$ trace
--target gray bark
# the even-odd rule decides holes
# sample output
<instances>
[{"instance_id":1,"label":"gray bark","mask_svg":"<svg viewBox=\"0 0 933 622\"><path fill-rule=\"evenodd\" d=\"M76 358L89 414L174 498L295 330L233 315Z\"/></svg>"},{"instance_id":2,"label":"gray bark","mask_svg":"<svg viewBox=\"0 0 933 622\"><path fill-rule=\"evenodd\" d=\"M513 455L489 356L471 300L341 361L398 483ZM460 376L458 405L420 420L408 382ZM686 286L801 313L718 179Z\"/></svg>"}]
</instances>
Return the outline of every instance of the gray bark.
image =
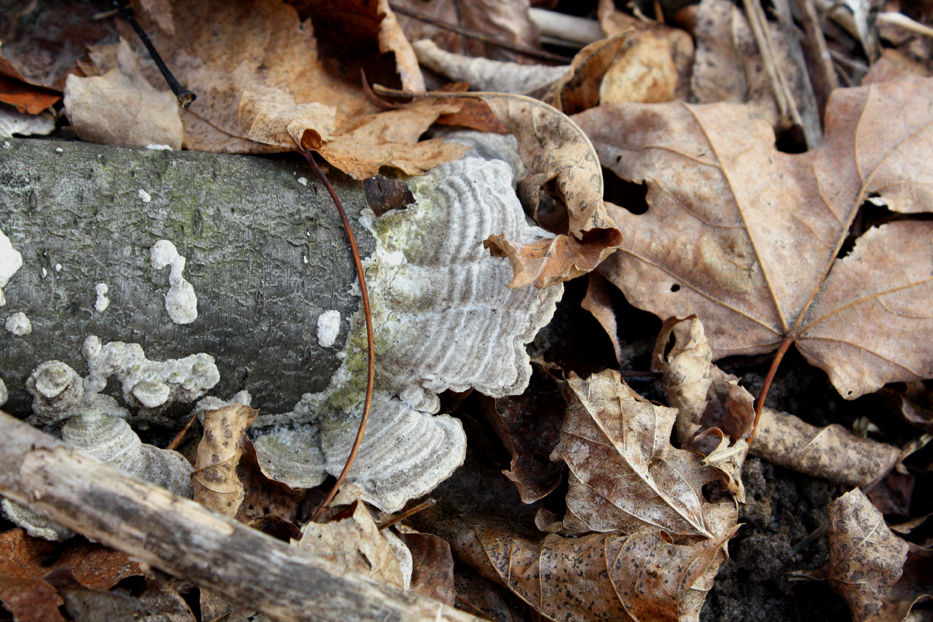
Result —
<instances>
[{"instance_id":1,"label":"gray bark","mask_svg":"<svg viewBox=\"0 0 933 622\"><path fill-rule=\"evenodd\" d=\"M175 496L159 487L124 474L15 419L0 410L0 493L52 520L176 576L221 593L237 603L262 612L279 621L429 621L471 622L479 619L422 596L399 590L349 571L207 509L197 503Z\"/></svg>"},{"instance_id":2,"label":"gray bark","mask_svg":"<svg viewBox=\"0 0 933 622\"><path fill-rule=\"evenodd\" d=\"M8 303L0 309L0 375L11 394L6 410L26 416L31 400L24 388L25 379L42 360L60 359L83 375L87 373L80 347L89 334L102 340L140 343L151 361L204 352L215 357L222 379L210 393L225 399L242 388L251 391L254 406L268 413L288 411L304 392L323 390L339 363L336 354L342 347L358 298L350 294L356 275L343 228L328 194L305 163L296 160L117 148L73 142L9 139L0 143L0 227L23 256L24 264L4 289ZM149 248L160 239L171 240L187 261L184 274L198 296L198 317L192 324L178 325L171 321L164 306L169 270L154 270L149 263ZM337 177L335 185L350 216L364 256L372 251L373 239L354 218L366 204L362 184ZM328 308L340 311L341 337L331 349L318 346L317 317ZM17 338L1 326L13 312L24 312L32 322L33 333ZM95 283L107 283L111 306L101 314L95 310ZM152 196L149 203L140 198L140 189Z\"/></svg>"}]
</instances>

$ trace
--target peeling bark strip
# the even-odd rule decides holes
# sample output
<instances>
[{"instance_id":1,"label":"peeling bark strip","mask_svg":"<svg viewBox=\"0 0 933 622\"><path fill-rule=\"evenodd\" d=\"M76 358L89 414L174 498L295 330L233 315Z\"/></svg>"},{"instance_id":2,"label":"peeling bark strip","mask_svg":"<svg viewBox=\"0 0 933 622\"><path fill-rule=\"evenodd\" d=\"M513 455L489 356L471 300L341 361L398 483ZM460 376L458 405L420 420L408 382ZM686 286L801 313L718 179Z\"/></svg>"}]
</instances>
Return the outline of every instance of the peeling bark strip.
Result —
<instances>
[{"instance_id":1,"label":"peeling bark strip","mask_svg":"<svg viewBox=\"0 0 933 622\"><path fill-rule=\"evenodd\" d=\"M0 376L11 393L6 409L26 415L31 401L24 389L24 380L40 362L57 358L85 375L81 344L90 333L108 341L139 342L152 360L162 360L202 352L215 356L222 380L210 393L225 398L245 387L254 397L253 405L268 413L289 410L304 392L323 391L339 362L335 355L342 347L358 297L349 295L356 276L342 225L321 186L304 178L310 174L304 162L202 153L124 149L80 143L9 139L0 143L0 227L23 258L23 265L3 289L8 304L0 308L0 320L21 311L32 321L32 334L17 336L0 329ZM169 272L152 268L149 249L162 238L171 242L186 259L184 276L196 293L198 318L188 325L175 324L165 311L165 296L169 290ZM357 225L356 216L366 204L362 183L339 181L336 185L346 205L364 257L373 251L372 235ZM338 310L343 320L338 341L330 348L321 348L316 337L318 316L326 310ZM95 308L99 283L106 284L109 304Z\"/></svg>"},{"instance_id":2,"label":"peeling bark strip","mask_svg":"<svg viewBox=\"0 0 933 622\"><path fill-rule=\"evenodd\" d=\"M0 411L0 493L63 525L176 576L221 593L240 604L260 611L276 620L303 621L338 621L389 620L402 622L428 620L467 622L479 619L432 600L370 580L208 510L194 502L181 499L156 486L122 474Z\"/></svg>"}]
</instances>

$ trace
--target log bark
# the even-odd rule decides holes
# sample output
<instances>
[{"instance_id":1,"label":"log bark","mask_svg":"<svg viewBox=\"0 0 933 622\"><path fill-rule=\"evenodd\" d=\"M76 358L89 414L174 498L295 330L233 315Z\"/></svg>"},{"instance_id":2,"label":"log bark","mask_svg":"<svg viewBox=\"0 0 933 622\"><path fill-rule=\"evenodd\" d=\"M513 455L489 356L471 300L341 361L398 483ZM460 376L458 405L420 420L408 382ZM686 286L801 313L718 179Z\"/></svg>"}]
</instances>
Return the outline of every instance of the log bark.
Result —
<instances>
[{"instance_id":1,"label":"log bark","mask_svg":"<svg viewBox=\"0 0 933 622\"><path fill-rule=\"evenodd\" d=\"M170 574L224 594L234 602L262 612L279 621L354 621L372 620L473 622L479 619L428 598L405 592L346 570L207 509L197 503L176 496L156 486L124 474L0 411L0 493L91 539L123 551Z\"/></svg>"},{"instance_id":2,"label":"log bark","mask_svg":"<svg viewBox=\"0 0 933 622\"><path fill-rule=\"evenodd\" d=\"M350 293L356 278L346 236L330 198L304 162L292 159L127 149L72 142L9 139L0 143L0 228L23 255L24 264L4 289L7 304L0 309L0 374L11 395L5 409L21 416L29 413L30 398L24 389L24 380L41 361L62 360L82 374L86 373L80 346L89 334L107 341L139 342L152 361L205 352L215 357L222 379L211 393L225 399L240 389L250 390L256 406L269 413L289 411L302 393L323 390L339 363L336 353L341 350L358 298ZM173 324L164 307L169 270L154 270L150 264L149 249L160 239L171 240L187 261L184 274L198 296L198 317L192 324ZM341 334L333 348L320 347L317 338L317 316L330 308L341 313ZM337 189L353 221L366 204L362 184L334 175ZM17 337L1 327L14 312L23 312L32 321L33 333ZM108 284L110 305L104 312L95 311L96 283ZM355 232L364 256L373 250L372 236L354 221Z\"/></svg>"}]
</instances>

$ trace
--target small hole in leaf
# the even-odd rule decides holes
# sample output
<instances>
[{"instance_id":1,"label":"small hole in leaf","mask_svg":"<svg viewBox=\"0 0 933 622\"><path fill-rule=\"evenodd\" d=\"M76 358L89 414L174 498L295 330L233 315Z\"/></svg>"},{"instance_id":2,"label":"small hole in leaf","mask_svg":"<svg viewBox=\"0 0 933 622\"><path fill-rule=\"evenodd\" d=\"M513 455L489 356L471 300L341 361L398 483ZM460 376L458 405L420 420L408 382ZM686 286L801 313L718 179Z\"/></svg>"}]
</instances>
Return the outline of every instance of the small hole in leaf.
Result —
<instances>
[{"instance_id":1,"label":"small hole in leaf","mask_svg":"<svg viewBox=\"0 0 933 622\"><path fill-rule=\"evenodd\" d=\"M603 167L604 187L604 193L603 198L637 215L645 214L649 208L646 198L648 189L645 183L636 183L622 179L609 169Z\"/></svg>"},{"instance_id":2,"label":"small hole in leaf","mask_svg":"<svg viewBox=\"0 0 933 622\"><path fill-rule=\"evenodd\" d=\"M680 285L675 283L675 284L672 285L670 291L675 293L679 291L681 288L681 286Z\"/></svg>"}]
</instances>

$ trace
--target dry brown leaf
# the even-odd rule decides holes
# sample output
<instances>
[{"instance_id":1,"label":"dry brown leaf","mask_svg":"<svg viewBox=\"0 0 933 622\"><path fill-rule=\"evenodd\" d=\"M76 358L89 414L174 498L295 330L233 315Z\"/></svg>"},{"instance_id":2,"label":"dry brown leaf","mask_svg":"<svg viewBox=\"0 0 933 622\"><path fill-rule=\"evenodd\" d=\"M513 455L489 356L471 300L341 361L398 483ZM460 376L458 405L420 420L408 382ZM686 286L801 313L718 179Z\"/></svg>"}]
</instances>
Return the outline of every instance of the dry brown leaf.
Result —
<instances>
[{"instance_id":1,"label":"dry brown leaf","mask_svg":"<svg viewBox=\"0 0 933 622\"><path fill-rule=\"evenodd\" d=\"M428 534L413 532L404 532L401 537L413 556L413 570L409 590L416 593L433 598L448 605L454 605L457 594L454 581L454 562L449 544L441 538L432 534Z\"/></svg>"},{"instance_id":2,"label":"dry brown leaf","mask_svg":"<svg viewBox=\"0 0 933 622\"><path fill-rule=\"evenodd\" d=\"M498 622L540 622L543 618L507 589L480 575L467 566L462 564L457 566L454 578L456 591L456 606L466 612Z\"/></svg>"},{"instance_id":3,"label":"dry brown leaf","mask_svg":"<svg viewBox=\"0 0 933 622\"><path fill-rule=\"evenodd\" d=\"M42 578L55 569L68 569L79 583L93 590L108 590L125 578L142 575L143 571L139 564L130 560L126 554L96 544L88 543L70 547L51 565L46 560L56 552L56 544L51 542L27 536L22 529L14 529L0 534L0 601L21 622L52 622L64 619L57 608L64 603L55 587Z\"/></svg>"},{"instance_id":4,"label":"dry brown leaf","mask_svg":"<svg viewBox=\"0 0 933 622\"><path fill-rule=\"evenodd\" d=\"M138 67L139 58L125 40L121 39L116 58L117 66L102 76L83 78L72 75L68 77L65 88L65 108L67 116L79 137L88 142L143 148L149 145L167 145L176 150L181 150L183 131L177 100L170 91L157 91L145 80Z\"/></svg>"},{"instance_id":5,"label":"dry brown leaf","mask_svg":"<svg viewBox=\"0 0 933 622\"><path fill-rule=\"evenodd\" d=\"M80 622L135 622L139 620L158 620L162 622L195 622L196 618L183 598L175 591L158 582L147 582L146 588L140 593L129 593L123 590L103 591L90 589L77 580L68 569L60 569L48 574L46 580L56 588L64 601L64 609L68 615L68 619Z\"/></svg>"},{"instance_id":6,"label":"dry brown leaf","mask_svg":"<svg viewBox=\"0 0 933 622\"><path fill-rule=\"evenodd\" d=\"M375 68L398 73L404 89L416 91L424 91L424 80L411 45L403 33L387 0L349 0L339 3L330 2L326 0L285 0L288 4L297 10L301 19L311 18L319 40L335 51L345 50L353 57L374 56L381 53L391 54L395 61L391 67L379 67L377 61Z\"/></svg>"},{"instance_id":7,"label":"dry brown leaf","mask_svg":"<svg viewBox=\"0 0 933 622\"><path fill-rule=\"evenodd\" d=\"M302 503L305 498L305 491L295 490L284 484L267 477L261 470L252 441L247 436L242 443L243 452L236 470L238 479L244 488L244 496L235 516L240 522L251 523L268 516L277 517L292 523L298 522L299 512Z\"/></svg>"},{"instance_id":8,"label":"dry brown leaf","mask_svg":"<svg viewBox=\"0 0 933 622\"><path fill-rule=\"evenodd\" d=\"M683 446L700 428L700 420L706 407L708 393L711 386L711 353L702 323L694 316L681 319L676 317L665 320L660 331L652 357L651 370L662 373L661 384L670 405L679 410L675 427L677 441Z\"/></svg>"},{"instance_id":9,"label":"dry brown leaf","mask_svg":"<svg viewBox=\"0 0 933 622\"><path fill-rule=\"evenodd\" d=\"M352 486L347 487L357 498L325 523L308 522L302 529L302 538L295 543L298 547L335 563L347 569L402 588L404 583L399 563L366 507L359 499L359 491ZM347 490L343 490L334 503L349 501Z\"/></svg>"},{"instance_id":10,"label":"dry brown leaf","mask_svg":"<svg viewBox=\"0 0 933 622\"><path fill-rule=\"evenodd\" d=\"M6 103L15 106L19 112L37 115L45 110L62 98L60 94L45 88L28 85L18 80L0 77L0 102Z\"/></svg>"},{"instance_id":11,"label":"dry brown leaf","mask_svg":"<svg viewBox=\"0 0 933 622\"><path fill-rule=\"evenodd\" d=\"M30 2L4 2L0 23L0 74L31 85L45 87L59 91L64 87L66 75L74 70L76 63L86 52L85 48L112 35L114 31L112 20L95 20L88 17L96 12L111 9L113 4L100 0L85 3L59 3L51 6Z\"/></svg>"},{"instance_id":12,"label":"dry brown leaf","mask_svg":"<svg viewBox=\"0 0 933 622\"><path fill-rule=\"evenodd\" d=\"M641 216L613 207L610 212L625 236L622 250L605 262L602 273L622 289L630 303L664 317L696 314L703 320L714 358L737 354L749 355L774 350L787 336L811 363L825 370L840 393L849 400L877 389L888 382L933 376L933 316L933 254L928 252L933 223L912 221L894 222L867 231L846 258L836 258L860 205L870 196L877 196L896 212L924 212L933 206L933 172L926 164L932 155L933 109L915 103L933 98L933 80L912 78L895 83L835 91L827 109L825 140L818 149L796 156L775 151L771 128L749 118L747 109L731 105L693 106L681 104L601 106L574 117L596 144L602 162L625 180L647 184L649 211Z\"/></svg>"},{"instance_id":13,"label":"dry brown leaf","mask_svg":"<svg viewBox=\"0 0 933 622\"><path fill-rule=\"evenodd\" d=\"M608 287L605 279L597 273L593 272L588 275L588 285L586 294L580 306L591 313L605 331L612 344L617 363L621 364L622 357L621 344L619 340L615 312L609 297Z\"/></svg>"},{"instance_id":14,"label":"dry brown leaf","mask_svg":"<svg viewBox=\"0 0 933 622\"><path fill-rule=\"evenodd\" d=\"M792 415L764 408L749 452L774 464L850 486L864 486L885 475L901 457L898 448L869 439L857 437L841 426L833 424L821 429L810 425Z\"/></svg>"},{"instance_id":15,"label":"dry brown leaf","mask_svg":"<svg viewBox=\"0 0 933 622\"><path fill-rule=\"evenodd\" d=\"M194 492L194 500L209 508L227 516L235 516L245 496L243 485L237 475L237 466L243 453L242 438L246 430L256 418L258 411L242 404L232 404L219 409L205 411L203 420L204 434L198 446L197 457L193 476Z\"/></svg>"},{"instance_id":16,"label":"dry brown leaf","mask_svg":"<svg viewBox=\"0 0 933 622\"><path fill-rule=\"evenodd\" d=\"M614 0L599 0L597 13L601 27L608 37L612 37L624 33L633 29L637 29L643 27L644 23L634 17L623 12L616 8Z\"/></svg>"},{"instance_id":17,"label":"dry brown leaf","mask_svg":"<svg viewBox=\"0 0 933 622\"><path fill-rule=\"evenodd\" d=\"M695 21L694 37L696 41L696 53L692 73L692 100L701 103L728 102L748 104L754 118L764 120L777 130L789 128L790 118L780 109L766 65L744 11L728 0L704 0L699 6ZM791 45L795 43L787 41L778 23L769 23L775 54L775 62L787 80L795 100L799 102L804 100L804 88L809 88L809 78L800 71L792 59Z\"/></svg>"},{"instance_id":18,"label":"dry brown leaf","mask_svg":"<svg viewBox=\"0 0 933 622\"><path fill-rule=\"evenodd\" d=\"M294 149L295 145L320 151L333 165L356 177L370 177L385 163L415 174L463 154L463 147L436 141L418 144L419 137L438 115L458 109L456 103L421 103L388 113L385 119L359 86L359 61L353 55L373 52L378 56L380 42L397 53L400 48L398 28L392 28L387 5L374 1L363 2L363 13L324 11L329 17L351 21L358 18L372 26L359 29L365 36L344 38L339 47L340 59L323 56L309 21L301 21L297 11L280 0L254 0L242 3L202 2L181 7L176 0L170 4L172 21L161 11L151 18L143 7L136 7L138 17L180 82L198 94L197 100L180 114L184 125L184 147L195 150L244 153L262 153ZM148 60L141 70L149 83L164 89L164 80ZM410 86L419 86L410 66L402 69ZM99 52L91 57L102 64L109 54ZM324 28L325 34L340 29ZM344 30L355 31L344 23Z\"/></svg>"},{"instance_id":19,"label":"dry brown leaf","mask_svg":"<svg viewBox=\"0 0 933 622\"><path fill-rule=\"evenodd\" d=\"M551 376L539 364L534 364L532 377L528 388L522 395L489 400L484 405L484 413L498 436L512 457L509 470L502 471L517 487L523 502L529 504L539 500L550 494L561 482L564 471L563 465L549 461L548 457L558 444L566 406L560 390L561 382Z\"/></svg>"},{"instance_id":20,"label":"dry brown leaf","mask_svg":"<svg viewBox=\"0 0 933 622\"><path fill-rule=\"evenodd\" d=\"M402 11L407 9L440 21L512 44L538 50L538 32L529 18L529 0L472 0L468 2L453 0L392 0L398 11L398 20L409 40L430 39L441 48L454 53L497 60L517 60L517 54L490 43L485 43L474 38L462 36L449 30L441 29L426 22L404 16Z\"/></svg>"},{"instance_id":21,"label":"dry brown leaf","mask_svg":"<svg viewBox=\"0 0 933 622\"><path fill-rule=\"evenodd\" d=\"M661 533L640 533L631 535L595 534L569 539L551 533L538 542L521 537L501 526L501 522L488 523L476 517L435 517L435 531L450 542L456 556L488 578L510 589L527 603L551 620L606 621L655 620L659 621L698 620L703 601L726 554L723 546L738 527L732 527L716 538L677 544Z\"/></svg>"},{"instance_id":22,"label":"dry brown leaf","mask_svg":"<svg viewBox=\"0 0 933 622\"><path fill-rule=\"evenodd\" d=\"M578 532L619 530L626 533L666 531L671 534L715 538L731 530L736 523L737 513L734 503L709 503L701 491L705 484L718 478L716 470L703 466L703 457L695 453L674 448L669 442L677 410L650 403L630 389L615 371L606 371L583 380L572 374L567 383L572 393L559 444L551 459L563 459L570 467L570 482L566 500L568 510L563 522L564 529Z\"/></svg>"},{"instance_id":23,"label":"dry brown leaf","mask_svg":"<svg viewBox=\"0 0 933 622\"><path fill-rule=\"evenodd\" d=\"M873 618L871 622L902 622L908 619L912 609L917 604L933 600L933 550L908 543L909 548L906 561L900 578L890 590L880 612ZM915 620L924 619L919 617Z\"/></svg>"},{"instance_id":24,"label":"dry brown leaf","mask_svg":"<svg viewBox=\"0 0 933 622\"><path fill-rule=\"evenodd\" d=\"M662 385L671 405L679 409L676 427L678 440L682 447L708 455L704 464L720 468L730 489L740 496L741 485L737 478L742 462L735 462L740 444L721 447L720 437L710 434L710 430L719 430L732 440L747 438L754 420L753 397L732 377L710 363L711 356L701 323L694 317L683 319L671 318L663 325L653 357L652 370L663 372ZM809 425L793 415L764 408L750 453L780 466L851 486L864 486L883 476L894 467L901 453L898 448L866 438L860 438L838 425L819 428Z\"/></svg>"},{"instance_id":25,"label":"dry brown leaf","mask_svg":"<svg viewBox=\"0 0 933 622\"><path fill-rule=\"evenodd\" d=\"M908 553L908 544L893 534L885 523L882 514L874 508L861 490L854 489L829 505L830 530L829 537L831 558L829 580L829 585L847 601L855 621L860 622L871 619L880 611L891 588L901 576Z\"/></svg>"},{"instance_id":26,"label":"dry brown leaf","mask_svg":"<svg viewBox=\"0 0 933 622\"><path fill-rule=\"evenodd\" d=\"M519 183L519 194L526 208L536 213L540 193L546 185L552 185L567 209L569 234L527 245L517 245L494 235L483 244L497 254L509 257L515 275L509 287L524 287L532 283L541 288L574 278L592 270L621 244L621 236L607 214L602 198L602 174L599 162L588 138L570 119L552 107L527 97L489 93L477 93L516 137L519 143L519 153L531 174Z\"/></svg>"}]
</instances>

